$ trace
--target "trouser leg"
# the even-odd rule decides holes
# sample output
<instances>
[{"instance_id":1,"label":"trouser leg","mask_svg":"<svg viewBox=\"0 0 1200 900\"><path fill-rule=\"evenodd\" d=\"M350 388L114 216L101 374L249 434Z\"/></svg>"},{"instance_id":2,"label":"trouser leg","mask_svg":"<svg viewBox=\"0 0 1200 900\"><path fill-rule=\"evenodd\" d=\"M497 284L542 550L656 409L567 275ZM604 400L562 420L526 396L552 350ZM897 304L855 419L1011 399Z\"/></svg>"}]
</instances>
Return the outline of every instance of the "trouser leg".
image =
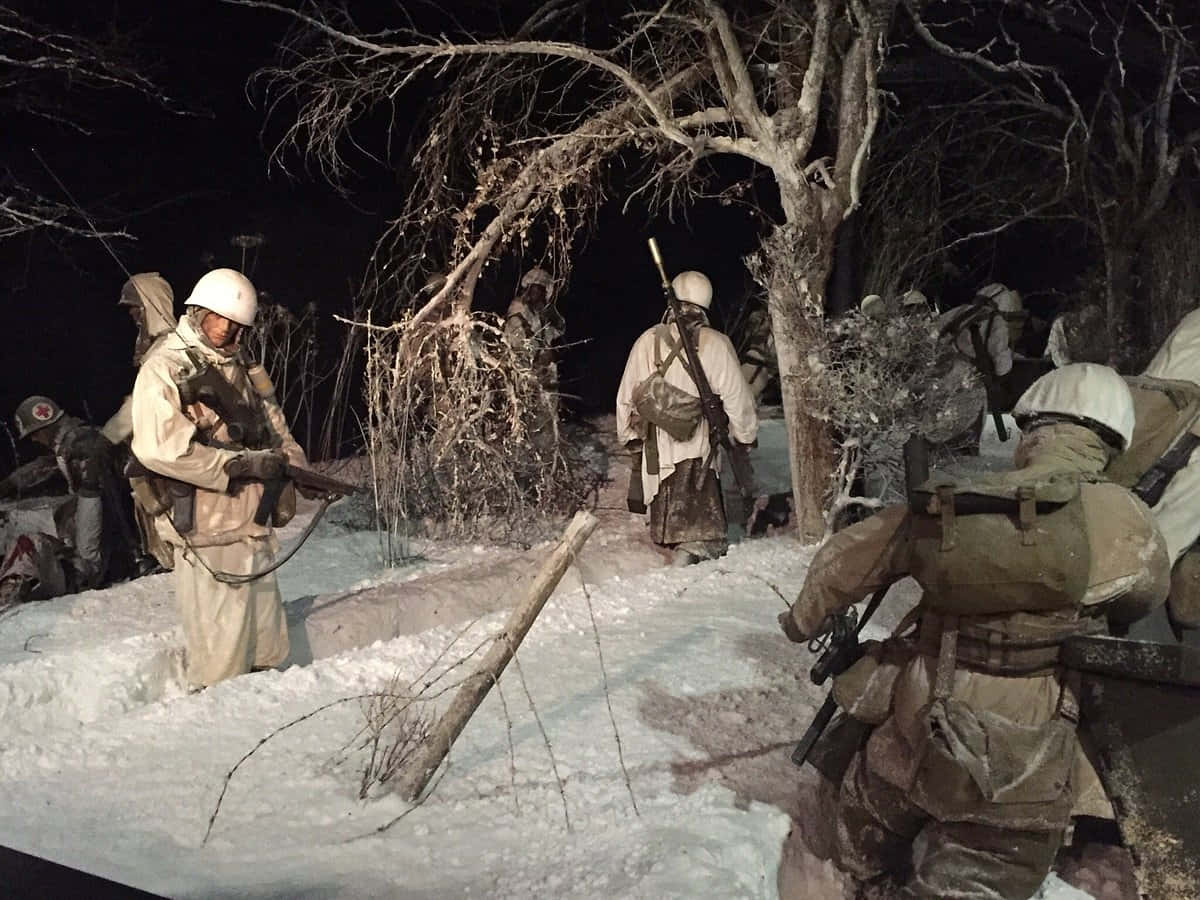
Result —
<instances>
[{"instance_id":1,"label":"trouser leg","mask_svg":"<svg viewBox=\"0 0 1200 900\"><path fill-rule=\"evenodd\" d=\"M864 753L856 754L842 781L838 803L836 861L841 868L861 880L869 880L884 874L904 872L909 867L912 842L929 817L908 800L904 792L873 774L867 766Z\"/></svg>"},{"instance_id":2,"label":"trouser leg","mask_svg":"<svg viewBox=\"0 0 1200 900\"><path fill-rule=\"evenodd\" d=\"M187 679L193 686L207 686L247 672L254 666L273 666L283 661L288 652L286 621L273 573L247 585L231 585L219 582L195 556L198 552L211 570L233 574L244 574L269 564L273 554L266 541L250 541L222 546L176 550L176 587L187 651Z\"/></svg>"},{"instance_id":3,"label":"trouser leg","mask_svg":"<svg viewBox=\"0 0 1200 900\"><path fill-rule=\"evenodd\" d=\"M913 844L913 872L901 896L908 898L954 898L958 900L1026 900L1035 894L1049 872L1062 841L1062 832L1038 832L1013 830L962 822L939 822L931 820L920 832Z\"/></svg>"}]
</instances>

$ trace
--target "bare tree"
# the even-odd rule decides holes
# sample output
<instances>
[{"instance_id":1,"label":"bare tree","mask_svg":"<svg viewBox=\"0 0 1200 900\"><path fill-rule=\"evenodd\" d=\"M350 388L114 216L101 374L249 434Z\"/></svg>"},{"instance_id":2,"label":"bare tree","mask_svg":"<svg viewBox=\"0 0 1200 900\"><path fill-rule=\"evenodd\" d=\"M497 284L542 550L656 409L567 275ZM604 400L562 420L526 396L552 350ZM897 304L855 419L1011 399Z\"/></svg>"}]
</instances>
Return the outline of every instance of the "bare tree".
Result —
<instances>
[{"instance_id":1,"label":"bare tree","mask_svg":"<svg viewBox=\"0 0 1200 900\"><path fill-rule=\"evenodd\" d=\"M111 41L103 42L58 30L6 5L0 5L0 112L8 123L25 116L82 136L89 133L88 114L89 100L100 92L123 91L138 94L167 107L171 100L135 65L124 48ZM94 234L81 211L35 187L36 181L46 181L46 173L31 174L34 157L27 155L20 165L11 144L0 162L0 239L14 237L42 227L81 236ZM102 232L106 237L129 237L124 231Z\"/></svg>"},{"instance_id":2,"label":"bare tree","mask_svg":"<svg viewBox=\"0 0 1200 900\"><path fill-rule=\"evenodd\" d=\"M377 289L401 305L430 267L446 272L447 282L408 321L416 327L447 301L468 308L482 270L501 255L535 246L562 277L569 269L572 241L613 182L605 177L610 162L643 162L617 185L626 198L644 198L657 210L686 203L713 173L701 161L716 154L742 156L770 174L778 193L777 216L761 251L780 368L800 534L814 541L824 532L822 506L830 486L831 450L823 418L811 392L835 231L859 204L870 144L880 114L876 78L894 0L818 0L803 4L774 0L733 4L709 0L671 0L633 9L621 19L599 23L583 18L584 3L545 2L513 32L493 35L418 28L412 20L372 31L360 29L345 13L299 10L266 0L227 0L247 6L280 10L299 23L279 67L265 72L272 106L295 102L299 110L275 157L294 147L308 163L336 179L349 169L355 119L390 109L402 91L427 91L435 103L411 157L416 189L376 256Z\"/></svg>"},{"instance_id":3,"label":"bare tree","mask_svg":"<svg viewBox=\"0 0 1200 900\"><path fill-rule=\"evenodd\" d=\"M1200 27L1193 4L1156 0L1062 0L1048 4L982 3L990 15L973 17L969 41L964 39L962 20L947 12L965 10L964 4L904 1L915 30L927 45L969 67L989 85L993 124L1021 116L1022 127L991 127L1001 146L1025 148L1026 171L1039 171L1028 153L1038 154L1044 167L1023 202L1034 215L1000 217L997 230L1034 216L1068 217L1083 225L1098 250L1100 275L1095 281L1104 296L1112 364L1127 363L1163 335L1148 333L1148 326L1161 318L1146 308L1147 280L1157 277L1144 262L1155 258L1148 245L1162 239L1162 220L1185 163L1195 164L1200 128L1192 127L1200 110L1200 56L1196 43ZM983 190L996 218L999 195Z\"/></svg>"}]
</instances>

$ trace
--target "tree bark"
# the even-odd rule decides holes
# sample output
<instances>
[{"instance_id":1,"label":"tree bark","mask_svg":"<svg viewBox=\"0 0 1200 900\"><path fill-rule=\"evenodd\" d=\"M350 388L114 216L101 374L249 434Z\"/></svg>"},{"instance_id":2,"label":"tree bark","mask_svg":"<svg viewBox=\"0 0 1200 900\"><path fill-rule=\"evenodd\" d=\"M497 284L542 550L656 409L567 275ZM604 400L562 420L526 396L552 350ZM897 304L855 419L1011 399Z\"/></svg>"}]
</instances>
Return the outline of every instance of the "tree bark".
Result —
<instances>
[{"instance_id":1,"label":"tree bark","mask_svg":"<svg viewBox=\"0 0 1200 900\"><path fill-rule=\"evenodd\" d=\"M783 408L788 436L789 456L798 537L805 543L817 543L825 533L824 507L834 455L825 422L810 412L821 409L809 388L814 374L812 364L820 345L824 291L832 265L835 225L830 225L813 199L808 185L780 185L781 197L788 224L778 227L764 245L770 268L768 303L777 352Z\"/></svg>"},{"instance_id":2,"label":"tree bark","mask_svg":"<svg viewBox=\"0 0 1200 900\"><path fill-rule=\"evenodd\" d=\"M598 524L598 518L585 510L578 511L550 556L546 559L529 589L528 596L512 613L505 627L473 674L463 682L449 707L400 775L397 781L397 790L409 803L417 800L455 741L509 663L564 573Z\"/></svg>"}]
</instances>

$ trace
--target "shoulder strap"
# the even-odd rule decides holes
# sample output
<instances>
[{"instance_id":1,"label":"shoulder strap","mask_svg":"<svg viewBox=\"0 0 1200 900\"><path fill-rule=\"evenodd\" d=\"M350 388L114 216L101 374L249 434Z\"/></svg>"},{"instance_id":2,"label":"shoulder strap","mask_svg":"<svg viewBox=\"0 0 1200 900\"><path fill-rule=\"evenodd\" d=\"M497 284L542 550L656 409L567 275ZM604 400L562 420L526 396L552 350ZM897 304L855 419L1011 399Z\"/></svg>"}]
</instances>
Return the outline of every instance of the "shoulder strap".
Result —
<instances>
[{"instance_id":1,"label":"shoulder strap","mask_svg":"<svg viewBox=\"0 0 1200 900\"><path fill-rule=\"evenodd\" d=\"M954 316L943 325L939 331L939 335L956 335L967 325L972 323L972 319L981 317L984 312L991 308L985 304L971 303L961 312Z\"/></svg>"},{"instance_id":2,"label":"shoulder strap","mask_svg":"<svg viewBox=\"0 0 1200 900\"><path fill-rule=\"evenodd\" d=\"M684 367L691 375L686 359L681 358L682 344L682 339L668 339L670 351L665 360L661 357L661 343L664 331L669 336L669 326L661 325L656 329L655 348L655 360L657 373L663 378L676 358L680 358Z\"/></svg>"}]
</instances>

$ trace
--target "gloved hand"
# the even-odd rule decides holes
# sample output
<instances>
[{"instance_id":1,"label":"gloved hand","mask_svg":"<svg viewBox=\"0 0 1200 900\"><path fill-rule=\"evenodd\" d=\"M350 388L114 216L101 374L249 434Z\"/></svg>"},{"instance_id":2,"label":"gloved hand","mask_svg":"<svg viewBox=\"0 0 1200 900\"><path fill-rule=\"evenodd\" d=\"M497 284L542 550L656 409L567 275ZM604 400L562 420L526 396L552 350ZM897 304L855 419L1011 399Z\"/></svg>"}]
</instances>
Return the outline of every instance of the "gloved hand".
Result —
<instances>
[{"instance_id":1,"label":"gloved hand","mask_svg":"<svg viewBox=\"0 0 1200 900\"><path fill-rule=\"evenodd\" d=\"M808 637L804 635L796 624L790 610L785 610L779 614L778 621L783 632L790 641L798 643L803 643L807 641Z\"/></svg>"},{"instance_id":2,"label":"gloved hand","mask_svg":"<svg viewBox=\"0 0 1200 900\"><path fill-rule=\"evenodd\" d=\"M228 461L225 466L225 471L231 480L239 479L269 481L280 477L283 473L287 458L281 450L260 450L256 451L246 451Z\"/></svg>"}]
</instances>

